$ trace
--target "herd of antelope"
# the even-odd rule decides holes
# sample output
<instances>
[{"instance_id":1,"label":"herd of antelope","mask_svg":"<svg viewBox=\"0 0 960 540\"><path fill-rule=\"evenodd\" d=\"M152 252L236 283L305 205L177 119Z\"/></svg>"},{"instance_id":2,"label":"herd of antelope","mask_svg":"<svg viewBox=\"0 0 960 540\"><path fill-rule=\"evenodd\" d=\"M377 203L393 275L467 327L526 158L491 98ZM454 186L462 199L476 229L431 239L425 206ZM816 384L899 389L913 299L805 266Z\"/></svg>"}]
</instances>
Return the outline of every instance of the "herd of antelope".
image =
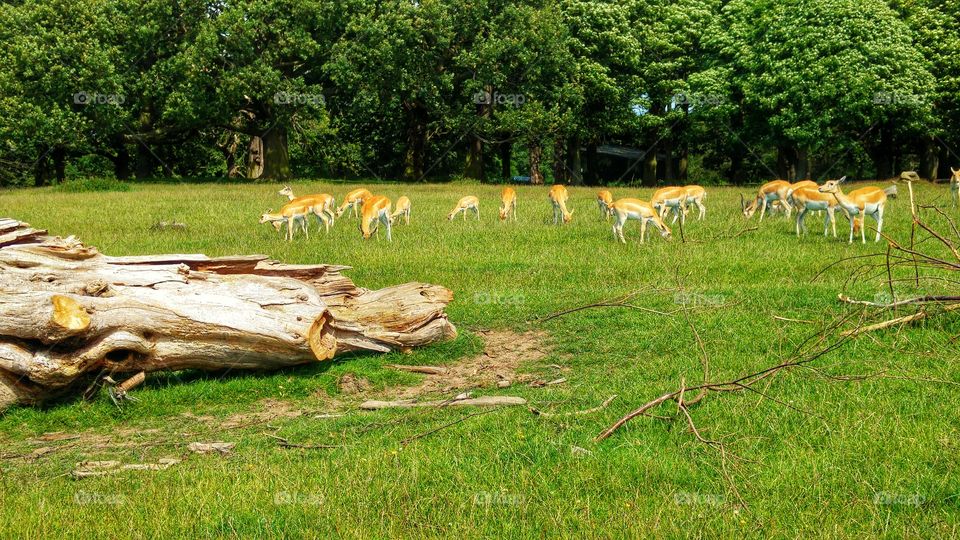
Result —
<instances>
[{"instance_id":1,"label":"herd of antelope","mask_svg":"<svg viewBox=\"0 0 960 540\"><path fill-rule=\"evenodd\" d=\"M811 211L824 211L824 236L828 236L831 229L836 238L836 213L838 209L849 221L849 243L853 242L855 233L859 230L862 243L866 243L864 220L869 215L876 223L876 242L881 236L887 199L896 196L896 184L886 188L864 187L844 193L841 186L847 180L843 177L820 185L810 180L792 183L782 180L771 181L760 187L755 198L748 203L741 194L741 208L744 218L751 219L759 209L761 222L766 214L782 212L789 218L795 212L795 232L798 237L806 232L805 217ZM292 242L297 226L309 237L307 220L312 214L328 233L337 218L348 212L360 220L359 229L364 240L379 232L379 225L385 226L387 240L391 242L393 222L400 217L407 226L410 222L411 202L407 196L399 197L394 206L389 198L361 188L348 192L338 207L334 197L328 194L319 194L297 197L287 185L278 194L287 198L289 202L275 213L271 210L261 215L260 224L271 222L279 233L286 224L286 239ZM664 220L672 213L672 225L679 220L682 227L689 211L696 207L699 221L706 217L706 190L699 185L659 188L648 201L632 198L615 199L609 189L597 192L597 203L601 220L614 218L612 229L615 240L625 243L623 228L628 220L640 221L640 244L645 241L648 226L655 228L663 238L670 239L673 233ZM569 193L564 185L554 185L549 189L548 198L553 210L553 224L560 225L571 223L574 211L567 208ZM449 221L462 214L465 221L470 213L480 221L480 199L472 194L461 198L447 216ZM512 187L502 189L499 220L517 220L517 193ZM951 168L950 193L953 206L960 204L960 170Z\"/></svg>"}]
</instances>

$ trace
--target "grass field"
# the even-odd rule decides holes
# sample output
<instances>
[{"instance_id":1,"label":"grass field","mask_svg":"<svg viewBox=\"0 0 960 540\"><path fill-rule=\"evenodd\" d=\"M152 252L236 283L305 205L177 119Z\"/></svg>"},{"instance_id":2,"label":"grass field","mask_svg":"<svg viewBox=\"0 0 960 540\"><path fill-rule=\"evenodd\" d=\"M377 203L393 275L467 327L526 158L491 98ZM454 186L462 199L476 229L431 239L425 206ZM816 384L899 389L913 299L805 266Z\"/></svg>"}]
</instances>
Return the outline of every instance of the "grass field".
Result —
<instances>
[{"instance_id":1,"label":"grass field","mask_svg":"<svg viewBox=\"0 0 960 540\"><path fill-rule=\"evenodd\" d=\"M838 305L838 292L871 300L886 294L879 280L847 281L857 262L843 263L813 279L824 266L844 257L884 251L885 244L846 244L846 220L839 220L840 240L819 236L820 220L809 218L810 235L798 240L785 217L745 222L739 211L739 189L709 189L706 221L690 223L668 243L655 234L640 246L636 221L627 226L628 245L615 244L608 224L598 219L593 189L570 189L574 219L569 226L553 227L545 188L519 187L519 222L496 221L499 187L473 184L367 186L392 198L405 194L413 200L412 225L395 227L393 242L360 239L356 221L342 218L331 233L289 243L256 220L262 211L282 205L276 185L139 185L123 193L62 193L49 190L0 191L0 216L14 217L61 235L73 234L111 255L202 252L211 255L262 253L289 263L344 263L352 280L370 289L412 280L442 284L456 292L448 313L461 332L457 340L405 354L358 356L280 373L155 375L136 394L140 401L119 411L107 398L0 412L0 538L210 536L258 537L568 537L713 536L944 537L960 535L960 394L956 316L943 315L913 326L860 336L806 368L784 372L761 391L712 395L690 411L705 437L722 440L740 459L727 461L728 479L718 450L697 441L673 405L657 411L673 420L638 418L599 444L591 440L620 416L664 392L703 378L700 353L682 308L703 339L714 380L726 380L779 363L826 322L853 308ZM519 395L542 411L567 412L594 407L615 393L619 397L603 411L579 416L539 417L520 407L501 409L466 420L402 446L400 441L467 416L465 409L359 412L355 406L365 396L417 383L422 377L385 368L388 363L453 364L483 351L481 332L491 329L539 336L547 356L522 365L519 373L568 382L545 387L481 388L476 394ZM67 474L85 458L149 463L167 455L185 459L167 470L76 480ZM626 309L588 309L538 324L538 316L643 289L634 303L673 315ZM885 232L900 240L909 237L909 209L904 188L888 206ZM443 219L460 195L479 195L483 221ZM276 407L305 412L225 429L227 419ZM194 441L237 442L228 456L190 455L184 445ZM347 373L370 382L366 394L343 395L337 381ZM353 186L305 182L293 186L298 193L328 191L340 197ZM947 203L946 186L917 185L918 201ZM268 434L303 443L343 445L323 450L281 449ZM146 443L139 446L98 448L87 442L97 435ZM33 438L54 431L85 435L80 440L38 443ZM188 223L187 231L151 231L151 223L175 219ZM649 190L614 189L615 196L649 196ZM950 283L928 282L922 292L939 292ZM878 374L885 376L835 380L826 376ZM22 457L40 447L57 447L47 455ZM898 296L918 292L905 286Z\"/></svg>"}]
</instances>

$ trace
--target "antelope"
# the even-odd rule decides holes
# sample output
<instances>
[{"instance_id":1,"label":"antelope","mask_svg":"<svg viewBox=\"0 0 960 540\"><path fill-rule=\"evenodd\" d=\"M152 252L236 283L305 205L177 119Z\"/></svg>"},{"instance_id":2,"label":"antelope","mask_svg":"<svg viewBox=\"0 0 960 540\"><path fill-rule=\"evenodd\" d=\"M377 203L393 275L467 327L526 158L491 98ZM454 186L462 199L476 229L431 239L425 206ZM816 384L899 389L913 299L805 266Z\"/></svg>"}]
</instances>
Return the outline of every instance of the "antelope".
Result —
<instances>
[{"instance_id":1,"label":"antelope","mask_svg":"<svg viewBox=\"0 0 960 540\"><path fill-rule=\"evenodd\" d=\"M686 193L687 208L693 205L697 206L699 211L698 220L702 220L705 216L706 208L703 202L706 196L706 191L703 187L696 185L688 185L683 188Z\"/></svg>"},{"instance_id":2,"label":"antelope","mask_svg":"<svg viewBox=\"0 0 960 540\"><path fill-rule=\"evenodd\" d=\"M390 220L392 221L403 215L406 226L410 224L411 202L407 196L402 196L397 199L394 212L390 216Z\"/></svg>"},{"instance_id":3,"label":"antelope","mask_svg":"<svg viewBox=\"0 0 960 540\"><path fill-rule=\"evenodd\" d=\"M459 200L454 209L448 214L447 219L451 221L462 211L464 218L465 222L467 218L467 210L473 210L476 215L478 221L480 220L479 203L479 199L475 196L470 196L465 196Z\"/></svg>"},{"instance_id":4,"label":"antelope","mask_svg":"<svg viewBox=\"0 0 960 540\"><path fill-rule=\"evenodd\" d=\"M326 233L334 225L335 217L334 211L336 206L334 197L325 193L316 194L300 197L296 197L289 186L284 186L284 188L278 192L279 195L288 197L289 203L308 204L317 209L314 213L318 220L318 228L320 224L325 225ZM274 222L274 226L279 231L280 226L279 222Z\"/></svg>"},{"instance_id":5,"label":"antelope","mask_svg":"<svg viewBox=\"0 0 960 540\"><path fill-rule=\"evenodd\" d=\"M515 190L509 187L505 187L502 191L501 196L501 205L499 209L499 219L502 221L507 219L512 216L513 221L516 221L517 196Z\"/></svg>"},{"instance_id":6,"label":"antelope","mask_svg":"<svg viewBox=\"0 0 960 540\"><path fill-rule=\"evenodd\" d=\"M597 193L597 201L600 213L600 219L606 218L607 222L612 215L613 215L612 204L614 202L612 194L609 190L602 190Z\"/></svg>"},{"instance_id":7,"label":"antelope","mask_svg":"<svg viewBox=\"0 0 960 540\"><path fill-rule=\"evenodd\" d=\"M671 231L662 220L658 212L650 203L632 198L624 198L616 201L610 205L615 218L613 229L614 237L622 243L626 243L623 233L624 224L631 219L640 220L640 244L644 243L647 225L649 221L658 230L663 238L671 239Z\"/></svg>"},{"instance_id":8,"label":"antelope","mask_svg":"<svg viewBox=\"0 0 960 540\"><path fill-rule=\"evenodd\" d=\"M309 238L309 235L306 220L309 213L313 212L313 208L308 205L287 204L279 212L275 213L271 209L261 215L259 223L261 224L269 222L276 224L286 223L288 227L287 236L287 241L292 241L294 234L294 227L298 221L306 237Z\"/></svg>"},{"instance_id":9,"label":"antelope","mask_svg":"<svg viewBox=\"0 0 960 540\"><path fill-rule=\"evenodd\" d=\"M336 213L336 217L341 217L344 212L349 209L353 210L354 217L357 217L364 203L373 196L371 192L364 188L358 188L349 192L345 197L342 205L337 208Z\"/></svg>"},{"instance_id":10,"label":"antelope","mask_svg":"<svg viewBox=\"0 0 960 540\"><path fill-rule=\"evenodd\" d=\"M960 169L955 169L951 168L952 175L950 179L950 187L951 199L954 207L957 207L959 200L960 202Z\"/></svg>"},{"instance_id":11,"label":"antelope","mask_svg":"<svg viewBox=\"0 0 960 540\"><path fill-rule=\"evenodd\" d=\"M863 193L869 193L874 191L878 188L870 187L866 187L864 188L860 188L847 193L847 196L855 199L859 195ZM897 186L893 184L883 189L888 199L897 197ZM854 218L854 236L858 233L863 224L863 216Z\"/></svg>"},{"instance_id":12,"label":"antelope","mask_svg":"<svg viewBox=\"0 0 960 540\"><path fill-rule=\"evenodd\" d=\"M754 201L748 204L743 199L741 194L741 203L743 214L746 219L751 219L759 206L761 211L760 217L760 221L762 221L768 205L774 201L779 200L782 207L789 219L791 212L791 207L787 199L787 194L791 186L789 182L782 180L774 180L761 186Z\"/></svg>"},{"instance_id":13,"label":"antelope","mask_svg":"<svg viewBox=\"0 0 960 540\"><path fill-rule=\"evenodd\" d=\"M832 223L833 236L837 238L835 214L835 211L839 203L835 197L829 194L820 192L819 188L801 187L791 193L791 202L797 211L796 222L796 232L798 239L801 235L801 230L806 231L804 220L807 212L811 211L826 210L824 221L824 236L827 237L829 227Z\"/></svg>"},{"instance_id":14,"label":"antelope","mask_svg":"<svg viewBox=\"0 0 960 540\"><path fill-rule=\"evenodd\" d=\"M844 194L840 186L846 179L845 175L842 179L829 181L819 188L819 192L833 194L840 207L844 209L850 220L850 231L848 243L853 243L855 223L858 217L869 215L877 221L877 234L874 242L879 241L882 229L884 208L888 196L882 189L874 187L865 187L851 192L850 196ZM865 227L860 227L862 243L866 243L865 236Z\"/></svg>"},{"instance_id":15,"label":"antelope","mask_svg":"<svg viewBox=\"0 0 960 540\"><path fill-rule=\"evenodd\" d=\"M391 200L384 196L378 195L366 199L361 209L361 217L360 229L363 239L368 239L375 231L378 235L380 222L385 225L387 231L386 236L388 241L392 241L392 221L390 213L391 209ZM372 229L371 226L374 222L378 222Z\"/></svg>"},{"instance_id":16,"label":"antelope","mask_svg":"<svg viewBox=\"0 0 960 540\"><path fill-rule=\"evenodd\" d=\"M567 210L566 205L569 195L564 185L556 184L551 187L548 196L553 208L554 219L552 223L556 224L571 223L573 212Z\"/></svg>"},{"instance_id":17,"label":"antelope","mask_svg":"<svg viewBox=\"0 0 960 540\"><path fill-rule=\"evenodd\" d=\"M685 223L685 219L687 203L687 192L685 188L681 187L665 187L657 190L651 198L650 203L659 214L662 220L668 210L674 212L674 218L672 223L676 223L678 216L681 222L681 225Z\"/></svg>"}]
</instances>

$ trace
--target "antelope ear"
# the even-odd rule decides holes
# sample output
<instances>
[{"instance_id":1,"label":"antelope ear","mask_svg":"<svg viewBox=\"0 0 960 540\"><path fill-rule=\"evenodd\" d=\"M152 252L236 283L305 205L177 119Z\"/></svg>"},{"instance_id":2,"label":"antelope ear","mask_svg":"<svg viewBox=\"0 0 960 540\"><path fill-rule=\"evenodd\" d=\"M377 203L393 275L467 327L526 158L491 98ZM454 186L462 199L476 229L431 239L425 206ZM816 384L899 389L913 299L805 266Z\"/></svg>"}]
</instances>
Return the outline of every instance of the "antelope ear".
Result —
<instances>
[{"instance_id":1,"label":"antelope ear","mask_svg":"<svg viewBox=\"0 0 960 540\"><path fill-rule=\"evenodd\" d=\"M845 182L847 177L846 176L842 176L837 182L838 184L841 183Z\"/></svg>"},{"instance_id":2,"label":"antelope ear","mask_svg":"<svg viewBox=\"0 0 960 540\"><path fill-rule=\"evenodd\" d=\"M955 169L952 167L951 166L951 171L955 174L960 173L960 170Z\"/></svg>"}]
</instances>

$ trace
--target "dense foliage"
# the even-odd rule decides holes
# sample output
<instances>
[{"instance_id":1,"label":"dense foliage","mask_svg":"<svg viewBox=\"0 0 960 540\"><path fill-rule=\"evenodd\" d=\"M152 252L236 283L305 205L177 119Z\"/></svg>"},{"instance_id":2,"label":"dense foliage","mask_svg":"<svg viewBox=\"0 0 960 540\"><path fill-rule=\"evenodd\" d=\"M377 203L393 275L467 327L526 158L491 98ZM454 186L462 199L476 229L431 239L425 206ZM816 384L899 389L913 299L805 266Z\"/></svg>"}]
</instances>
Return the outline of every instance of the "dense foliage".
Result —
<instances>
[{"instance_id":1,"label":"dense foliage","mask_svg":"<svg viewBox=\"0 0 960 540\"><path fill-rule=\"evenodd\" d=\"M960 166L960 0L484 0L451 2L438 0L267 0L243 3L220 0L30 0L5 4L0 19L0 184L42 185L72 177L113 176L120 179L192 176L279 179L298 176L357 177L421 181L466 177L490 180L529 175L534 182L645 183L690 179L701 182L837 176L887 177L909 167L929 178L944 176L949 165Z\"/></svg>"}]
</instances>

